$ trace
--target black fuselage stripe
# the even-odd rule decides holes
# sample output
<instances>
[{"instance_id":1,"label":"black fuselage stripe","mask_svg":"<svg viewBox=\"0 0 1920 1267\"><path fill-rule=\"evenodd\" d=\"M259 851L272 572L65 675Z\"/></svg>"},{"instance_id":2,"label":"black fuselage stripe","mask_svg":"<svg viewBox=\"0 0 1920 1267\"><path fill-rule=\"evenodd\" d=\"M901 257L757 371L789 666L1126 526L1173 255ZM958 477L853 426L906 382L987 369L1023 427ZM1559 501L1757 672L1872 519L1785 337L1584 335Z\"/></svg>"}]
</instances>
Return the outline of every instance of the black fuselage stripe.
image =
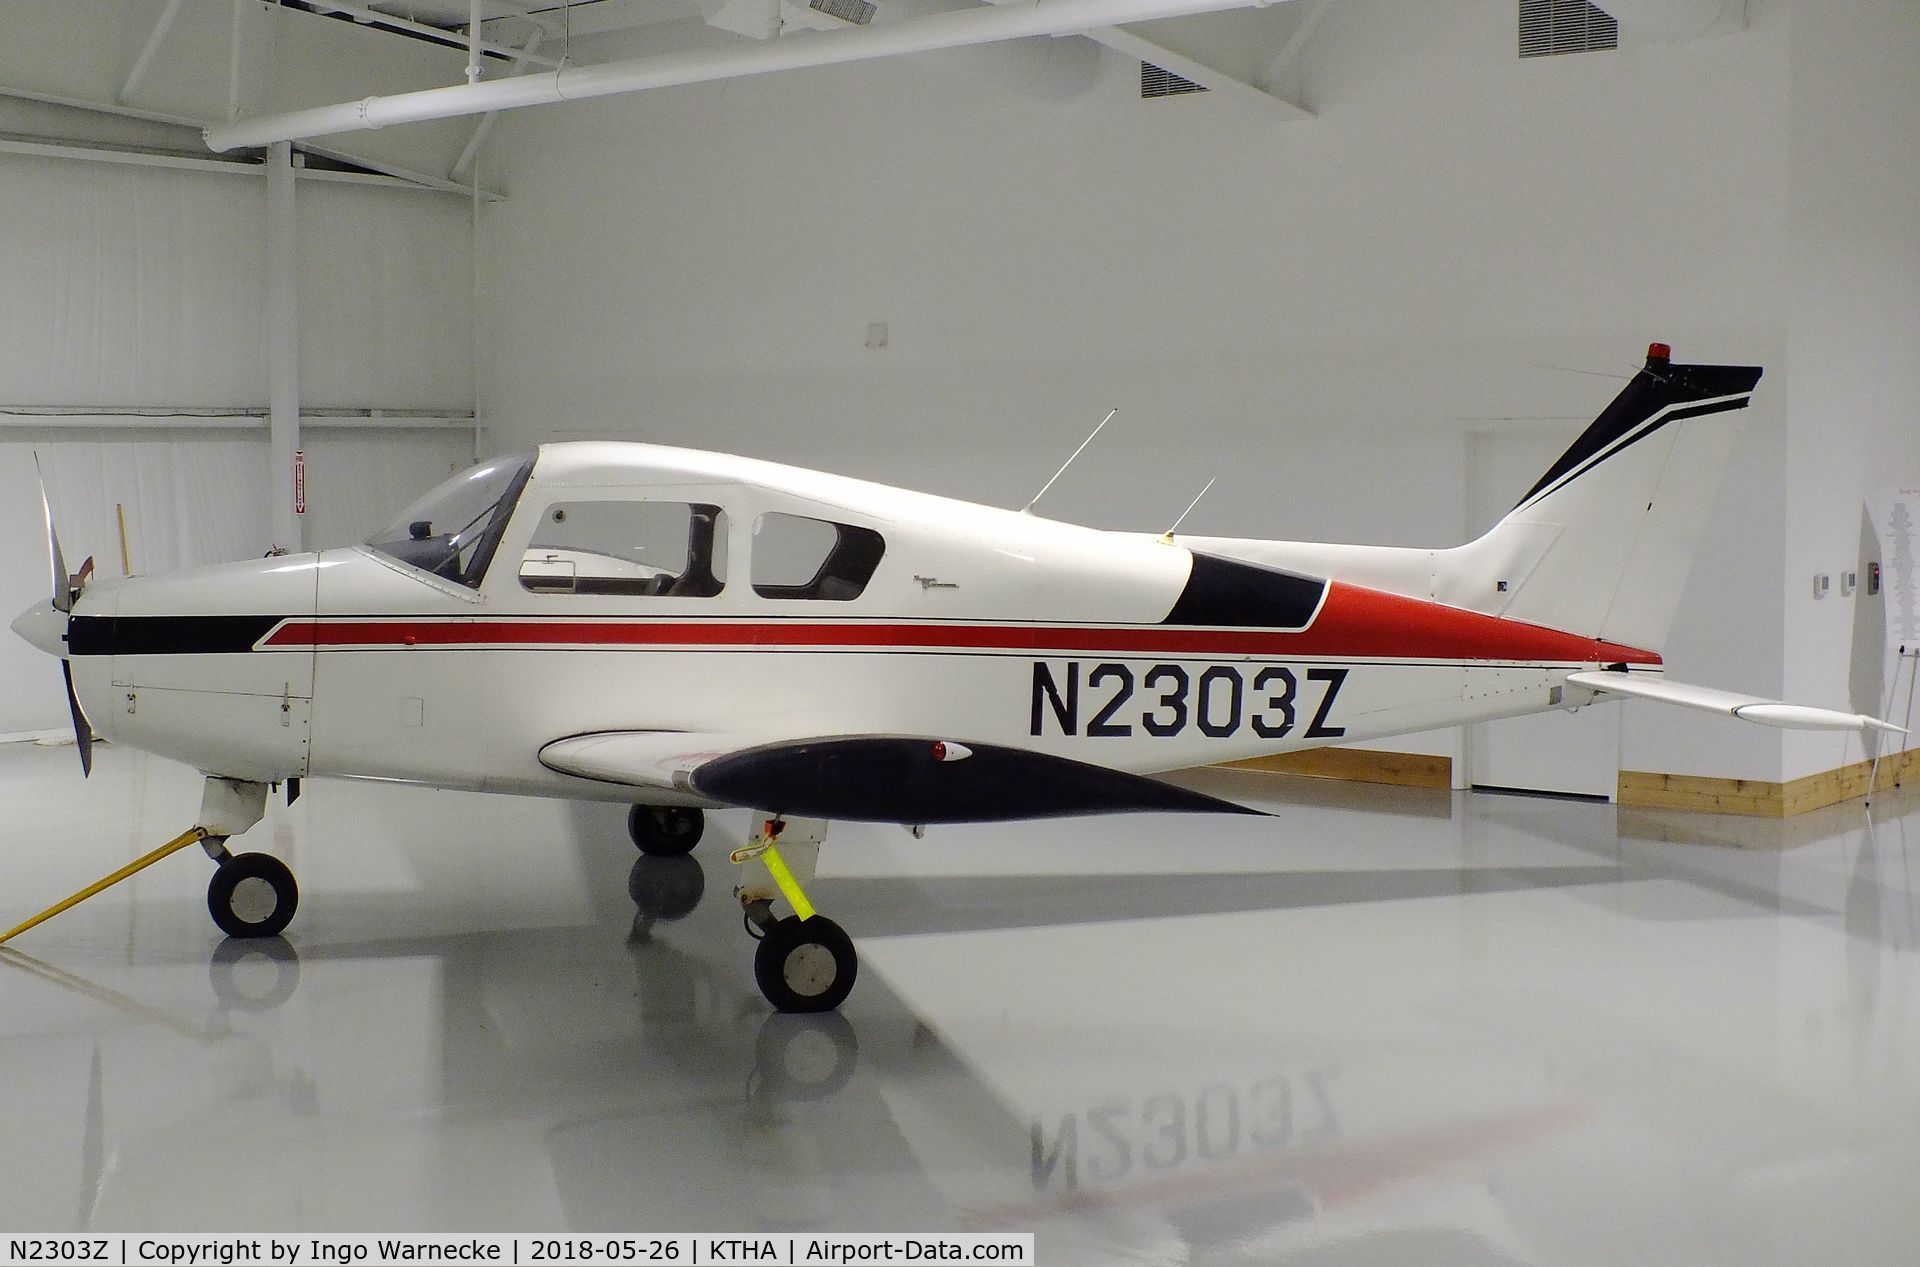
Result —
<instances>
[{"instance_id":1,"label":"black fuselage stripe","mask_svg":"<svg viewBox=\"0 0 1920 1267\"><path fill-rule=\"evenodd\" d=\"M75 656L219 654L250 652L271 630L291 617L277 615L209 616L74 616L68 632L68 654Z\"/></svg>"}]
</instances>

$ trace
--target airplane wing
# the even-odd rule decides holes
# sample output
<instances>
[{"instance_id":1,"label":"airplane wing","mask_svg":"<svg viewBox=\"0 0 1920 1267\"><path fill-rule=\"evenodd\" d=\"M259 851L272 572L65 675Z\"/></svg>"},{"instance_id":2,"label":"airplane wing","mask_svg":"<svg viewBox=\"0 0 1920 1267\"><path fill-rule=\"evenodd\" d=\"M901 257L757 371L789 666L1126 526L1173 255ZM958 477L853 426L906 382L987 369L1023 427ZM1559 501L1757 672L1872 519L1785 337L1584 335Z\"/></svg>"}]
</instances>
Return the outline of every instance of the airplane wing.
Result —
<instances>
[{"instance_id":1,"label":"airplane wing","mask_svg":"<svg viewBox=\"0 0 1920 1267\"><path fill-rule=\"evenodd\" d=\"M779 740L684 732L614 731L567 737L547 744L538 752L542 764L559 772L600 781L699 796L716 802L794 816L917 824L994 821L1131 811L1260 813L1246 807L1146 777L1037 752L989 744L967 744L925 736L827 736Z\"/></svg>"},{"instance_id":2,"label":"airplane wing","mask_svg":"<svg viewBox=\"0 0 1920 1267\"><path fill-rule=\"evenodd\" d=\"M1846 730L1876 729L1905 735L1907 730L1869 716L1788 703L1666 680L1662 675L1619 670L1579 671L1567 675L1568 683L1602 693L1649 699L1729 715L1740 719L1785 729Z\"/></svg>"}]
</instances>

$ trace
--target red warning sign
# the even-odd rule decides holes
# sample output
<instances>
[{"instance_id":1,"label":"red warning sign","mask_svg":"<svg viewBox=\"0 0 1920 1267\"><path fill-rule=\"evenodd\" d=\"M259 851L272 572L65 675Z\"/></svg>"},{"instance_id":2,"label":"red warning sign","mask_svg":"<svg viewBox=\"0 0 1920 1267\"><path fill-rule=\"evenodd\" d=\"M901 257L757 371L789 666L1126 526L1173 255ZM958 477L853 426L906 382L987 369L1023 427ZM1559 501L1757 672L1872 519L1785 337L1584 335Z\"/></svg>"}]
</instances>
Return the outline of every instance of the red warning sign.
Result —
<instances>
[{"instance_id":1,"label":"red warning sign","mask_svg":"<svg viewBox=\"0 0 1920 1267\"><path fill-rule=\"evenodd\" d=\"M306 507L306 489L305 484L306 470L303 450L296 450L294 457L293 490L295 514L304 514Z\"/></svg>"}]
</instances>

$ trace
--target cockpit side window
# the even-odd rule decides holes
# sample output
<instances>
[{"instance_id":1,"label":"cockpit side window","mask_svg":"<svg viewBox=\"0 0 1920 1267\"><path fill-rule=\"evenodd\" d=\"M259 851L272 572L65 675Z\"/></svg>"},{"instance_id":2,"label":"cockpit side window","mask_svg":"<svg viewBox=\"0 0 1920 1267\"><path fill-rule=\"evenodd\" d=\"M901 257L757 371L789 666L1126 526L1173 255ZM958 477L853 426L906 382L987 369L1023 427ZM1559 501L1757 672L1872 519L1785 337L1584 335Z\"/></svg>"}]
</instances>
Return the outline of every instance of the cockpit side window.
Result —
<instances>
[{"instance_id":1,"label":"cockpit side window","mask_svg":"<svg viewBox=\"0 0 1920 1267\"><path fill-rule=\"evenodd\" d=\"M398 561L469 588L479 587L538 456L530 454L494 459L456 475L409 506L394 523L365 541L366 547Z\"/></svg>"},{"instance_id":2,"label":"cockpit side window","mask_svg":"<svg viewBox=\"0 0 1920 1267\"><path fill-rule=\"evenodd\" d=\"M754 523L750 572L754 592L763 598L847 601L859 598L874 574L885 551L884 539L873 529L780 512L762 514Z\"/></svg>"},{"instance_id":3,"label":"cockpit side window","mask_svg":"<svg viewBox=\"0 0 1920 1267\"><path fill-rule=\"evenodd\" d=\"M723 590L726 572L726 515L719 506L701 503L629 500L561 502L545 508L522 560L519 575L523 588L538 593L692 597L713 597Z\"/></svg>"}]
</instances>

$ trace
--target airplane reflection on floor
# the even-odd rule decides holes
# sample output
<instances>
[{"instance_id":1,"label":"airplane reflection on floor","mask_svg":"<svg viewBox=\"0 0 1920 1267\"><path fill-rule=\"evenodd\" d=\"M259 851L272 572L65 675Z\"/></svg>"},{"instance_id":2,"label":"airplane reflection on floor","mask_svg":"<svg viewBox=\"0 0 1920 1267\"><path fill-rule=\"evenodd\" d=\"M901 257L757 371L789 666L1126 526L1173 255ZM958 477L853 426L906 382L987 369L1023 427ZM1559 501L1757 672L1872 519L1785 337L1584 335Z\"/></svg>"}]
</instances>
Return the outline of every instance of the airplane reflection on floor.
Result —
<instances>
[{"instance_id":1,"label":"airplane reflection on floor","mask_svg":"<svg viewBox=\"0 0 1920 1267\"><path fill-rule=\"evenodd\" d=\"M1048 1264L1319 1262L1899 1262L1920 1231L1909 1193L1920 1158L1902 1125L1920 1105L1910 801L1886 797L1873 834L1854 816L1779 849L1685 844L1685 823L1541 802L1379 799L1344 788L1272 819L1205 825L1155 816L928 835L847 824L819 885L863 938L863 986L841 1017L771 1016L743 964L729 870L719 856L637 859L612 808L319 784L271 823L301 855L309 903L283 944L222 943L191 921L205 869L162 866L0 953L0 1100L9 1137L33 1145L0 1159L0 1225L37 1228L70 1216L91 1229L1034 1229ZM39 767L72 754L0 747L0 791L23 808L0 828L14 908L98 874L193 810L193 774L103 748L96 792L125 822L76 818ZM744 830L744 816L717 815L717 840Z\"/></svg>"}]
</instances>

